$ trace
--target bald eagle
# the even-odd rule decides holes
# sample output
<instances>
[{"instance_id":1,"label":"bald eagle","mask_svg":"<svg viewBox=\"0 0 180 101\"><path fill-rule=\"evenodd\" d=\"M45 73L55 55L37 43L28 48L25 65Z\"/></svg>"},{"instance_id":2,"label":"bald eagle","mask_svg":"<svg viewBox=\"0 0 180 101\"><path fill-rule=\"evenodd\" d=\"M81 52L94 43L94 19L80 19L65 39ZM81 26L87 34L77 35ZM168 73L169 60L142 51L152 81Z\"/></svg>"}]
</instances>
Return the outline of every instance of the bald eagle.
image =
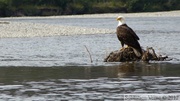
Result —
<instances>
[{"instance_id":1,"label":"bald eagle","mask_svg":"<svg viewBox=\"0 0 180 101\"><path fill-rule=\"evenodd\" d=\"M142 55L142 50L138 41L139 39L139 38L136 34L125 22L125 21L124 17L120 16L118 16L117 19L118 23L119 21L116 31L116 33L119 40L120 41L123 48L124 50L124 44L125 44L133 49L133 50L137 57L141 57Z\"/></svg>"}]
</instances>

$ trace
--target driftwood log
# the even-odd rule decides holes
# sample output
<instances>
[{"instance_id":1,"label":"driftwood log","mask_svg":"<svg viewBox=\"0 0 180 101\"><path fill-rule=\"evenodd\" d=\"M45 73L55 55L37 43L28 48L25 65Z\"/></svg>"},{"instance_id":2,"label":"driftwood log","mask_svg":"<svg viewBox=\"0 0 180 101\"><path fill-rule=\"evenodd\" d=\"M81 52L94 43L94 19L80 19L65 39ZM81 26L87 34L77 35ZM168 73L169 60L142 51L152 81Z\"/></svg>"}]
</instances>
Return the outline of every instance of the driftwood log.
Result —
<instances>
[{"instance_id":1,"label":"driftwood log","mask_svg":"<svg viewBox=\"0 0 180 101\"><path fill-rule=\"evenodd\" d=\"M133 61L145 61L147 62L151 60L158 61L163 61L167 59L169 57L167 56L160 56L162 55L157 56L157 54L156 54L154 49L151 47L149 47L145 50L143 50L143 55L141 57L137 57L134 52L132 48L130 47L129 47L119 50L114 51L109 54L104 60L104 62L118 62Z\"/></svg>"}]
</instances>

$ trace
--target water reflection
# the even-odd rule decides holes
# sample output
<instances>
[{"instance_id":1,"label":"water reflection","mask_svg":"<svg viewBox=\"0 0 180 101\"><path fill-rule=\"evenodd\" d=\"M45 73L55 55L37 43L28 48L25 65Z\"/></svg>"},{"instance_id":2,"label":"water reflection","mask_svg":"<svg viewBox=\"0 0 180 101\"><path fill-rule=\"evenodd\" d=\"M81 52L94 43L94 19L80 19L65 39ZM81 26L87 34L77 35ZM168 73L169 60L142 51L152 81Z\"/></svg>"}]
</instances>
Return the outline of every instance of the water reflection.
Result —
<instances>
[{"instance_id":1,"label":"water reflection","mask_svg":"<svg viewBox=\"0 0 180 101\"><path fill-rule=\"evenodd\" d=\"M179 71L180 73L180 67L179 69L180 65L179 64L163 63L162 62L156 63L146 63L142 62L140 63L121 63L120 65L116 66L117 71L116 76L120 77L127 76L180 76ZM108 66L107 68L109 68Z\"/></svg>"},{"instance_id":2,"label":"water reflection","mask_svg":"<svg viewBox=\"0 0 180 101\"><path fill-rule=\"evenodd\" d=\"M101 77L115 78L129 76L180 76L179 72L180 72L179 64L163 63L153 63L149 64L145 63L119 63L119 65L111 66L80 66L52 67L0 67L0 82L5 83L11 83L15 81L20 81L18 82L27 81L36 81L50 79L95 79Z\"/></svg>"}]
</instances>

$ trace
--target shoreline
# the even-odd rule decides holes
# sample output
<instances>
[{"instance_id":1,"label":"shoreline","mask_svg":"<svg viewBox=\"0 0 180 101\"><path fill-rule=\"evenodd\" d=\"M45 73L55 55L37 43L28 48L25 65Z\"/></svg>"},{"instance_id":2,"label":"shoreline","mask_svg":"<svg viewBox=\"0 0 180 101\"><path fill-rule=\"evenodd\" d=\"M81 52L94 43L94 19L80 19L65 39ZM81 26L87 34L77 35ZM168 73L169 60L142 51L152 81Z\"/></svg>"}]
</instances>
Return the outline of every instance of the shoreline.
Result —
<instances>
[{"instance_id":1,"label":"shoreline","mask_svg":"<svg viewBox=\"0 0 180 101\"><path fill-rule=\"evenodd\" d=\"M2 18L4 17L0 18L1 19L19 19L17 18L23 19L38 18L111 18L115 17L115 18L120 15L126 17L180 17L180 10L176 10L174 11L170 11L154 12L146 12L130 13L110 13L94 14L90 14L74 15L66 15L50 16L30 16L14 17L6 17Z\"/></svg>"},{"instance_id":2,"label":"shoreline","mask_svg":"<svg viewBox=\"0 0 180 101\"><path fill-rule=\"evenodd\" d=\"M96 14L92 14L76 15L71 15L55 16L51 16L48 18L115 18L120 15L126 17L180 17L180 10L176 10L178 11L171 11L155 12L149 12L133 13L112 13Z\"/></svg>"},{"instance_id":3,"label":"shoreline","mask_svg":"<svg viewBox=\"0 0 180 101\"><path fill-rule=\"evenodd\" d=\"M31 19L46 18L50 19L57 18L115 18L120 15L124 16L125 17L180 17L180 10L177 11L160 12L156 12L146 13L148 12L142 13L115 13L109 14L111 13L103 14L95 14L77 15L58 16L34 17L16 17L0 18L0 28L1 32L0 34L0 38L8 38L32 37L49 37L54 36L69 35L73 35L92 34L105 34L110 33L108 34L115 33L115 29L107 29L93 28L81 27L73 26L55 25L45 24L39 23L21 22L17 22L9 21L7 20L14 19ZM4 22L3 20L4 18Z\"/></svg>"}]
</instances>

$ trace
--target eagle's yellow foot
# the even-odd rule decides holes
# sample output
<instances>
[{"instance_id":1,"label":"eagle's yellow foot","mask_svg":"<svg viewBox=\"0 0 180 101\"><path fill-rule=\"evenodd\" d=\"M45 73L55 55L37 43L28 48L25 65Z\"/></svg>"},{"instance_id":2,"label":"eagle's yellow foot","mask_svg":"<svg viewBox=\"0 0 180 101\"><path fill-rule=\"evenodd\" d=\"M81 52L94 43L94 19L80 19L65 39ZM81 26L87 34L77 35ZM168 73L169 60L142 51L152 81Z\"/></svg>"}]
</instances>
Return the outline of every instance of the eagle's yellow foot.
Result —
<instances>
[{"instance_id":1,"label":"eagle's yellow foot","mask_svg":"<svg viewBox=\"0 0 180 101\"><path fill-rule=\"evenodd\" d=\"M126 46L121 48L120 51L122 51L127 48L128 48L130 47L126 45Z\"/></svg>"},{"instance_id":2,"label":"eagle's yellow foot","mask_svg":"<svg viewBox=\"0 0 180 101\"><path fill-rule=\"evenodd\" d=\"M124 48L125 49L130 47L126 45Z\"/></svg>"}]
</instances>

